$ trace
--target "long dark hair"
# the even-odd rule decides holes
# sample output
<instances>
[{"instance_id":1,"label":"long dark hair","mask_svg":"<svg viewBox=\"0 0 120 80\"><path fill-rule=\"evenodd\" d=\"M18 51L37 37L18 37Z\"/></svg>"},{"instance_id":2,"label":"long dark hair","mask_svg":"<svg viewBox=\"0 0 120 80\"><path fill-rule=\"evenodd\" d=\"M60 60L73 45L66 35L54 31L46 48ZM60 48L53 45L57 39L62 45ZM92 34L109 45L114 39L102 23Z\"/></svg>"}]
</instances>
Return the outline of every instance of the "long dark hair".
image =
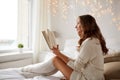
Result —
<instances>
[{"instance_id":1,"label":"long dark hair","mask_svg":"<svg viewBox=\"0 0 120 80\"><path fill-rule=\"evenodd\" d=\"M106 54L107 54L108 50L106 46L106 43L104 37L103 37L101 32L96 22L95 18L90 15L81 15L83 16L79 16L80 22L82 26L83 30L83 36L78 42L80 46L84 40L89 37L91 38L94 37L98 39L99 39L102 49L103 53Z\"/></svg>"}]
</instances>

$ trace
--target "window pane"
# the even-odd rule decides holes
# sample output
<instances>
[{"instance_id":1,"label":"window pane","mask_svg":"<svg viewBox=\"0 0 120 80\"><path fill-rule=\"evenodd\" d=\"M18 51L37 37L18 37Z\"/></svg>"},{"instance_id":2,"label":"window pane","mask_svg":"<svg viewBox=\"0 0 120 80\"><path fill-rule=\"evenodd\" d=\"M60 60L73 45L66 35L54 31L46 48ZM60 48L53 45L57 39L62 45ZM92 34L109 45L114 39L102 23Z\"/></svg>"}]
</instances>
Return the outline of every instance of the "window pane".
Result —
<instances>
[{"instance_id":1,"label":"window pane","mask_svg":"<svg viewBox=\"0 0 120 80\"><path fill-rule=\"evenodd\" d=\"M17 39L17 16L18 12L17 14L18 10L18 0L0 0L0 50L8 49L9 48L14 48L10 46L13 46L14 43Z\"/></svg>"},{"instance_id":2,"label":"window pane","mask_svg":"<svg viewBox=\"0 0 120 80\"><path fill-rule=\"evenodd\" d=\"M17 49L17 45L20 43L22 43L24 46L24 50L32 48L31 47L31 45L30 45L32 41L31 38L32 34L31 36L32 31L31 22L32 18L31 20L32 5L31 7L32 1L33 0L0 0L0 52L6 52L11 50L15 50Z\"/></svg>"}]
</instances>

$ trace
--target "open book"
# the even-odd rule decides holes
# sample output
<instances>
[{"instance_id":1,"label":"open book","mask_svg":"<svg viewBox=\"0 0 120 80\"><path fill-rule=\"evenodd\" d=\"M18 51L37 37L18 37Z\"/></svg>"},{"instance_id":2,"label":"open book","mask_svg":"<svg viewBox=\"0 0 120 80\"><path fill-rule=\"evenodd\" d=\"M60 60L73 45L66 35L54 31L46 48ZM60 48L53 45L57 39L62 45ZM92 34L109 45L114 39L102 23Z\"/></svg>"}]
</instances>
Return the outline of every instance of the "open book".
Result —
<instances>
[{"instance_id":1,"label":"open book","mask_svg":"<svg viewBox=\"0 0 120 80\"><path fill-rule=\"evenodd\" d=\"M52 48L54 47L52 46L56 47L57 45L55 38L55 36L53 32L54 31L52 31L48 29L44 31L42 31L42 35L43 34L45 40L46 40L47 43L49 48L51 49Z\"/></svg>"}]
</instances>

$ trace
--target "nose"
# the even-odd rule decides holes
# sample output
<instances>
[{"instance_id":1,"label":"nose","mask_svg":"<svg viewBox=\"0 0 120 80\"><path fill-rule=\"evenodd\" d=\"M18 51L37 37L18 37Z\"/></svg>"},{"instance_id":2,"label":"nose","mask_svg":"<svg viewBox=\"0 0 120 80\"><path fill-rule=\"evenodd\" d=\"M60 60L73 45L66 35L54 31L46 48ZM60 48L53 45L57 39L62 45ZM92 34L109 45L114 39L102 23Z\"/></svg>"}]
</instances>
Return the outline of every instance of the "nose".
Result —
<instances>
[{"instance_id":1,"label":"nose","mask_svg":"<svg viewBox=\"0 0 120 80\"><path fill-rule=\"evenodd\" d=\"M77 28L77 26L74 27Z\"/></svg>"}]
</instances>

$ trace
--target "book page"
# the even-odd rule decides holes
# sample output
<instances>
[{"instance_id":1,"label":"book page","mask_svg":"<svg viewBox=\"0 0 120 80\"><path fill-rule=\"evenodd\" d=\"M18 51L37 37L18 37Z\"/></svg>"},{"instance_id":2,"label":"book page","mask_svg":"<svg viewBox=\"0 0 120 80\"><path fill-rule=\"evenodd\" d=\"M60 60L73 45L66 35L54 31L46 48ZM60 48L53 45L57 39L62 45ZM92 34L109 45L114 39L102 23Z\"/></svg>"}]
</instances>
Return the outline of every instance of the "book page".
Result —
<instances>
[{"instance_id":1,"label":"book page","mask_svg":"<svg viewBox=\"0 0 120 80\"><path fill-rule=\"evenodd\" d=\"M51 33L53 46L56 47L57 47L56 39L55 38L54 32L52 31Z\"/></svg>"},{"instance_id":2,"label":"book page","mask_svg":"<svg viewBox=\"0 0 120 80\"><path fill-rule=\"evenodd\" d=\"M46 42L47 43L49 48L51 48L50 45L48 37L46 31L42 31L42 33Z\"/></svg>"},{"instance_id":3,"label":"book page","mask_svg":"<svg viewBox=\"0 0 120 80\"><path fill-rule=\"evenodd\" d=\"M54 47L52 46L57 47L57 42L56 44L55 36L52 30L51 32L48 28L46 31L42 31L44 37L48 45L48 46L50 49Z\"/></svg>"}]
</instances>

